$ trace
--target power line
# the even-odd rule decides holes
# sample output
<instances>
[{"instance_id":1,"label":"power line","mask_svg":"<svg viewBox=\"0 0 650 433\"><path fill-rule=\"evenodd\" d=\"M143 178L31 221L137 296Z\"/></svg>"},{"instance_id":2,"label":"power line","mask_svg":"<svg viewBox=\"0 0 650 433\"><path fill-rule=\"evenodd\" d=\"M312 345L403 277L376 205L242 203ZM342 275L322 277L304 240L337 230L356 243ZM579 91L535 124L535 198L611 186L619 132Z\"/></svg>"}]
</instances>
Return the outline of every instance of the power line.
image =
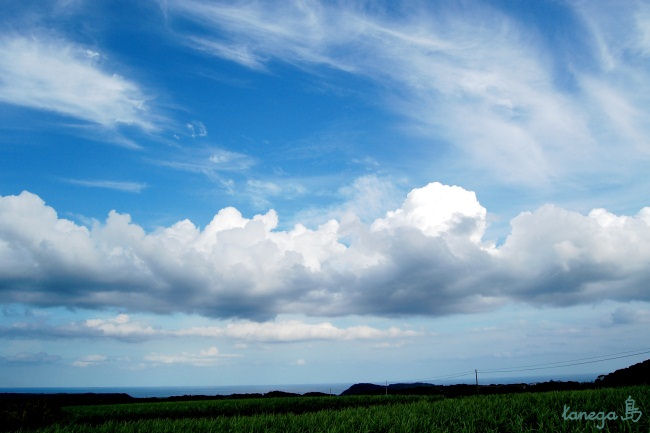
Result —
<instances>
[{"instance_id":1,"label":"power line","mask_svg":"<svg viewBox=\"0 0 650 433\"><path fill-rule=\"evenodd\" d=\"M548 366L550 365L571 363L601 358L626 354L629 354L633 352L637 352L646 350L650 350L650 348L639 349L620 352L609 354L602 355L576 359L563 361L559 361L547 363L548 362L520 366L516 367L509 367L506 369L514 369L523 368ZM487 370L480 370L483 372L488 372L499 371L503 369L489 369Z\"/></svg>"},{"instance_id":2,"label":"power line","mask_svg":"<svg viewBox=\"0 0 650 433\"><path fill-rule=\"evenodd\" d=\"M427 382L431 381L449 379L461 377L473 374L475 372L469 370L464 372L452 373L447 375L430 378L426 378L414 379L410 380L413 382ZM389 381L390 384L402 383L405 381Z\"/></svg>"},{"instance_id":3,"label":"power line","mask_svg":"<svg viewBox=\"0 0 650 433\"><path fill-rule=\"evenodd\" d=\"M442 376L437 377L433 378L421 379L423 381L430 380L428 381L449 379L470 375L474 372L468 370L468 371Z\"/></svg>"},{"instance_id":4,"label":"power line","mask_svg":"<svg viewBox=\"0 0 650 433\"><path fill-rule=\"evenodd\" d=\"M580 362L569 361L549 363L542 366L530 367L525 366L512 368L503 369L479 370L479 373L503 373L512 372L531 371L536 370L558 368L578 365L582 365L606 361L610 360L619 359L650 353L650 349L638 352L618 356L604 355L600 357L584 358L582 359L592 359ZM595 358L601 358L599 359L593 359ZM554 365L559 364L561 365Z\"/></svg>"},{"instance_id":5,"label":"power line","mask_svg":"<svg viewBox=\"0 0 650 433\"><path fill-rule=\"evenodd\" d=\"M428 382L458 378L476 374L504 373L530 371L557 368L596 363L610 360L626 358L650 353L650 348L644 349L632 350L603 355L575 359L562 361L524 365L516 367L511 367L499 369L475 370L470 370L434 377L410 380L414 382ZM405 381L387 381L388 384L402 383Z\"/></svg>"}]
</instances>

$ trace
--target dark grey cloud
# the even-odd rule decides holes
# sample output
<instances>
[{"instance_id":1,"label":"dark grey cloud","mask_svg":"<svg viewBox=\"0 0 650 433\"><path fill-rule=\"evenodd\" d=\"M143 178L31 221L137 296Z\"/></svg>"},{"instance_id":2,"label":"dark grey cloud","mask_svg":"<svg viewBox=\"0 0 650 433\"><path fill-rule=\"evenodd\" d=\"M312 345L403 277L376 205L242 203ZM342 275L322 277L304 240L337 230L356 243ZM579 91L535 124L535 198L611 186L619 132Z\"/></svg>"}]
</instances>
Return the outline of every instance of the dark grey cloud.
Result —
<instances>
[{"instance_id":1,"label":"dark grey cloud","mask_svg":"<svg viewBox=\"0 0 650 433\"><path fill-rule=\"evenodd\" d=\"M100 328L88 326L82 322L65 325L55 326L40 322L21 322L6 326L0 326L0 338L9 339L59 339L82 338L89 338L94 339L107 336ZM142 341L147 338L142 332L134 332L122 335L112 335L109 337L124 341L133 342Z\"/></svg>"},{"instance_id":2,"label":"dark grey cloud","mask_svg":"<svg viewBox=\"0 0 650 433\"><path fill-rule=\"evenodd\" d=\"M623 306L625 307L620 307L611 313L610 320L608 324L609 326L626 325L635 324L650 323L650 310L643 309L630 306Z\"/></svg>"}]
</instances>

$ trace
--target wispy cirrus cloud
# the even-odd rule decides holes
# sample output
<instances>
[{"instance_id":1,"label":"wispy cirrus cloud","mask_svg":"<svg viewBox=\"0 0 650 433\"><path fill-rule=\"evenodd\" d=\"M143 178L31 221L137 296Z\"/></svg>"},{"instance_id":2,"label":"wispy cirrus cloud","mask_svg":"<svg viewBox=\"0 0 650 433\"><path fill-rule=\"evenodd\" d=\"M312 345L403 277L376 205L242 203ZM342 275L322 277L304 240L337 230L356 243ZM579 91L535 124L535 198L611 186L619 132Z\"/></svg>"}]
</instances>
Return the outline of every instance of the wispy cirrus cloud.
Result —
<instances>
[{"instance_id":1,"label":"wispy cirrus cloud","mask_svg":"<svg viewBox=\"0 0 650 433\"><path fill-rule=\"evenodd\" d=\"M260 179L248 179L246 182L246 193L250 200L257 208L262 208L270 206L270 198L294 199L303 196L307 193L307 189L298 180L277 178L264 180Z\"/></svg>"},{"instance_id":2,"label":"wispy cirrus cloud","mask_svg":"<svg viewBox=\"0 0 650 433\"><path fill-rule=\"evenodd\" d=\"M264 63L258 58L259 57L244 45L235 46L217 41L198 37L189 37L188 42L194 49L198 49L213 55L230 60L256 70L265 70Z\"/></svg>"},{"instance_id":3,"label":"wispy cirrus cloud","mask_svg":"<svg viewBox=\"0 0 650 433\"><path fill-rule=\"evenodd\" d=\"M243 153L228 150L216 147L204 147L196 149L182 149L177 152L174 159L169 159L151 160L151 162L159 165L168 167L179 170L203 174L209 177L213 177L222 172L239 172L244 171L255 165L256 160L252 157Z\"/></svg>"},{"instance_id":4,"label":"wispy cirrus cloud","mask_svg":"<svg viewBox=\"0 0 650 433\"><path fill-rule=\"evenodd\" d=\"M207 129L203 123L204 122L193 120L195 121L190 122L186 124L186 128L188 129L192 138L203 137L207 136Z\"/></svg>"},{"instance_id":5,"label":"wispy cirrus cloud","mask_svg":"<svg viewBox=\"0 0 650 433\"><path fill-rule=\"evenodd\" d=\"M157 159L147 159L149 163L181 171L203 175L230 194L234 194L235 190L235 180L230 177L233 175L240 175L246 172L257 163L257 160L253 157L244 153L232 151L213 146L204 146L197 148L180 148L172 155L168 157Z\"/></svg>"},{"instance_id":6,"label":"wispy cirrus cloud","mask_svg":"<svg viewBox=\"0 0 650 433\"><path fill-rule=\"evenodd\" d=\"M108 189L133 193L139 193L148 187L146 183L123 181L99 180L68 179L65 179L65 182L72 184L86 187Z\"/></svg>"},{"instance_id":7,"label":"wispy cirrus cloud","mask_svg":"<svg viewBox=\"0 0 650 433\"><path fill-rule=\"evenodd\" d=\"M101 54L95 51L61 38L43 35L37 36L27 36L12 34L5 34L0 39L0 102L53 112L79 119L107 128L113 128L119 125L132 125L149 132L156 128L154 116L148 106L148 97L138 84L124 77L106 70L101 64Z\"/></svg>"},{"instance_id":8,"label":"wispy cirrus cloud","mask_svg":"<svg viewBox=\"0 0 650 433\"><path fill-rule=\"evenodd\" d=\"M636 13L635 19L637 30L637 45L638 49L642 52L644 56L650 56L650 7L646 6L641 8L637 14Z\"/></svg>"},{"instance_id":9,"label":"wispy cirrus cloud","mask_svg":"<svg viewBox=\"0 0 650 433\"><path fill-rule=\"evenodd\" d=\"M585 102L585 110L589 113L593 128L599 132L597 138L610 144L601 148L603 160L618 161L620 171L628 170L632 162L639 160L647 162L650 155L650 130L647 120L649 113L650 90L648 84L648 47L647 43L650 12L648 5L643 2L632 1L623 8L619 8L607 3L597 2L577 2L574 9L591 32L593 44L596 48L595 68L577 72Z\"/></svg>"},{"instance_id":10,"label":"wispy cirrus cloud","mask_svg":"<svg viewBox=\"0 0 650 433\"><path fill-rule=\"evenodd\" d=\"M601 172L617 172L616 164L627 166L634 158L647 157L647 142L648 93L647 66L635 60L647 51L647 8L640 2L629 2L624 8L601 2L581 2L555 6L574 21L569 23L579 36L556 38L550 44L520 16L478 0L461 9L451 5L398 5L388 13L380 8L354 3L344 5L313 1L292 1L277 5L254 1L221 3L201 0L170 1L164 3L169 18L180 17L195 23L195 34L186 27L178 33L189 46L261 71L277 59L306 69L324 66L369 78L383 84L385 106L409 119L411 131L432 138L432 147L442 140L453 148L466 169L473 167L503 181L538 186ZM610 60L607 70L593 69L593 62L566 62L559 53L580 49L588 59L598 57L598 48Z\"/></svg>"}]
</instances>

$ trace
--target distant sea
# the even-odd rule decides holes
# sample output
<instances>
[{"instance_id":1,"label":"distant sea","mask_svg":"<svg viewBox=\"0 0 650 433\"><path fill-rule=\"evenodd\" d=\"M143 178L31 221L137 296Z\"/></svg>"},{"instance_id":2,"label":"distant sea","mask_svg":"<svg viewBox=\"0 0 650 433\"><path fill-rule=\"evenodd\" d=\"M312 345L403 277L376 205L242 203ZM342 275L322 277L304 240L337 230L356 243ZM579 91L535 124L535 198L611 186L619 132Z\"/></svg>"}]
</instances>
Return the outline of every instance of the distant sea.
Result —
<instances>
[{"instance_id":1,"label":"distant sea","mask_svg":"<svg viewBox=\"0 0 650 433\"><path fill-rule=\"evenodd\" d=\"M272 391L281 391L302 394L309 392L316 392L340 394L354 383L333 383L331 384L300 384L278 385L247 385L225 386L176 386L154 387L36 387L0 388L0 393L42 393L46 394L59 393L125 393L136 398L181 396L186 395L223 395L253 393L266 393ZM593 381L597 376L597 374L562 376L504 377L483 377L479 376L479 384L533 383L554 380L586 382ZM453 379L442 381L421 381L424 382L447 385L458 383L474 383L476 378ZM414 380L405 380L401 383L410 383ZM373 383L382 384L386 382L379 381Z\"/></svg>"},{"instance_id":2,"label":"distant sea","mask_svg":"<svg viewBox=\"0 0 650 433\"><path fill-rule=\"evenodd\" d=\"M132 387L32 387L10 388L0 388L0 393L43 393L47 394L58 393L125 393L136 398L181 396L186 395L204 395L208 396L253 393L266 393L272 391L281 391L301 394L309 392L318 392L339 394L353 384L301 384L279 385L247 385L225 386L194 386Z\"/></svg>"}]
</instances>

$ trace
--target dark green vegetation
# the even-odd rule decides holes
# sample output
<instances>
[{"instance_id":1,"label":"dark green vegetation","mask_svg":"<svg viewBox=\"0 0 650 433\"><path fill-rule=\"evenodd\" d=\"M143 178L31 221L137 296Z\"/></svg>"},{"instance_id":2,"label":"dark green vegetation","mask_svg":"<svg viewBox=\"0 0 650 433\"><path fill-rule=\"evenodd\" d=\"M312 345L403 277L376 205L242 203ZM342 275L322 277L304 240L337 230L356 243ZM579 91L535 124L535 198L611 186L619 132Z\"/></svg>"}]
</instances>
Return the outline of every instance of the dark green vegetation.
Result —
<instances>
[{"instance_id":1,"label":"dark green vegetation","mask_svg":"<svg viewBox=\"0 0 650 433\"><path fill-rule=\"evenodd\" d=\"M219 400L189 401L91 406L79 406L67 408L68 412L72 414L75 423L92 424L100 423L108 419L119 421L128 421L163 418L171 419L192 418L248 416L267 414L301 414L320 411L325 409L335 411L347 408L406 403L419 401L423 397L409 396L365 396L343 397L332 396L330 397L292 397ZM431 401L438 400L442 397L435 396L426 398Z\"/></svg>"},{"instance_id":2,"label":"dark green vegetation","mask_svg":"<svg viewBox=\"0 0 650 433\"><path fill-rule=\"evenodd\" d=\"M650 385L650 359L633 365L626 368L620 369L606 375L599 376L595 382L597 386L605 386L610 387L614 386L646 384Z\"/></svg>"},{"instance_id":3,"label":"dark green vegetation","mask_svg":"<svg viewBox=\"0 0 650 433\"><path fill-rule=\"evenodd\" d=\"M21 399L12 401L6 400L0 400L0 431L9 431L21 429L31 429L51 424L55 422L64 422L67 416L59 406L47 401L40 399Z\"/></svg>"},{"instance_id":4,"label":"dark green vegetation","mask_svg":"<svg viewBox=\"0 0 650 433\"><path fill-rule=\"evenodd\" d=\"M94 431L101 432L300 432L557 432L650 432L650 385L629 387L595 389L591 390L468 396L456 398L443 398L435 396L361 396L295 397L124 404L62 407L64 419L36 431L53 433ZM636 407L643 413L637 423L618 419L607 421L602 430L598 429L598 421L579 421L563 420L564 404L577 411L615 412L621 417L625 412L625 402L629 395L634 399Z\"/></svg>"},{"instance_id":5,"label":"dark green vegetation","mask_svg":"<svg viewBox=\"0 0 650 433\"><path fill-rule=\"evenodd\" d=\"M367 383L354 384L340 395L382 395L386 393L390 394L407 395L438 395L446 397L455 397L470 396L478 394L508 394L526 392L564 391L593 389L602 387L590 382L560 382L550 381L532 384L521 383L513 384L472 385L468 384L446 385L439 385L424 383L413 383L407 384L401 383L388 385L387 390L385 386Z\"/></svg>"}]
</instances>

